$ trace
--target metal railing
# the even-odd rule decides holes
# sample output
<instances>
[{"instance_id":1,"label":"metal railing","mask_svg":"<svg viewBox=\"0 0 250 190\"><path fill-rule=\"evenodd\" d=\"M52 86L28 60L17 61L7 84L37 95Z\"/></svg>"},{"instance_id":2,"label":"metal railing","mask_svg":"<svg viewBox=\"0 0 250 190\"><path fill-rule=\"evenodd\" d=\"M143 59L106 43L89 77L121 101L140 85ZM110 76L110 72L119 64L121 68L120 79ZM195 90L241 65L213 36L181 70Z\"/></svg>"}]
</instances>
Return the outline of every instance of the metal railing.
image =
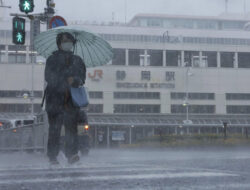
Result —
<instances>
[{"instance_id":1,"label":"metal railing","mask_svg":"<svg viewBox=\"0 0 250 190\"><path fill-rule=\"evenodd\" d=\"M45 137L44 124L42 123L38 123L40 124L36 124L28 125L16 128L12 128L1 130L0 131L0 151L4 151L4 150L8 151L15 150L44 150L45 141Z\"/></svg>"},{"instance_id":2,"label":"metal railing","mask_svg":"<svg viewBox=\"0 0 250 190\"><path fill-rule=\"evenodd\" d=\"M34 120L34 124L25 125L18 127L13 127L5 129L1 129L0 132L0 151L23 151L28 150L33 151L37 150L42 151L46 151L47 133L48 128L46 122L47 124L47 121L44 113L36 116L36 120Z\"/></svg>"}]
</instances>

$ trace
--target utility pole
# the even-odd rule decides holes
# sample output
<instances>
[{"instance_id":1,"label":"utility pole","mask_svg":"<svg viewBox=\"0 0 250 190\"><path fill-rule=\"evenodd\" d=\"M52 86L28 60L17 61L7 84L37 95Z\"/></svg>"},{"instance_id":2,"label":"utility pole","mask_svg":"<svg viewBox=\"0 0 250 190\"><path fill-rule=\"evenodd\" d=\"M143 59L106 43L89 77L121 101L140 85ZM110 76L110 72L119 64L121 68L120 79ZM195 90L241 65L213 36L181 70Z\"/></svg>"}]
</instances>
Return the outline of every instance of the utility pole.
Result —
<instances>
[{"instance_id":1,"label":"utility pole","mask_svg":"<svg viewBox=\"0 0 250 190\"><path fill-rule=\"evenodd\" d=\"M246 0L244 0L244 14L246 17Z\"/></svg>"},{"instance_id":2,"label":"utility pole","mask_svg":"<svg viewBox=\"0 0 250 190\"><path fill-rule=\"evenodd\" d=\"M125 0L125 24L127 24L127 0Z\"/></svg>"},{"instance_id":3,"label":"utility pole","mask_svg":"<svg viewBox=\"0 0 250 190\"><path fill-rule=\"evenodd\" d=\"M228 13L228 0L225 0L225 12Z\"/></svg>"},{"instance_id":4,"label":"utility pole","mask_svg":"<svg viewBox=\"0 0 250 190\"><path fill-rule=\"evenodd\" d=\"M31 103L31 113L33 117L34 115L34 61L33 56L35 56L34 53L34 40L36 36L40 33L40 23L41 21L46 23L47 25L47 30L49 27L49 22L50 20L53 16L55 12L54 9L55 5L54 0L47 0L47 8L44 9L44 13L32 14L14 14L12 13L9 15L13 16L17 16L27 18L31 19L30 20L30 47L29 51L30 61L32 66L31 73L31 85L30 98L29 96ZM0 0L1 4L2 6L2 0Z\"/></svg>"},{"instance_id":5,"label":"utility pole","mask_svg":"<svg viewBox=\"0 0 250 190\"><path fill-rule=\"evenodd\" d=\"M186 106L186 119L182 122L185 124L191 124L194 123L190 120L189 119L189 77L193 75L194 74L190 72L190 65L189 67L187 62L186 64L187 69L186 72L186 88L185 99L183 105L185 108Z\"/></svg>"}]
</instances>

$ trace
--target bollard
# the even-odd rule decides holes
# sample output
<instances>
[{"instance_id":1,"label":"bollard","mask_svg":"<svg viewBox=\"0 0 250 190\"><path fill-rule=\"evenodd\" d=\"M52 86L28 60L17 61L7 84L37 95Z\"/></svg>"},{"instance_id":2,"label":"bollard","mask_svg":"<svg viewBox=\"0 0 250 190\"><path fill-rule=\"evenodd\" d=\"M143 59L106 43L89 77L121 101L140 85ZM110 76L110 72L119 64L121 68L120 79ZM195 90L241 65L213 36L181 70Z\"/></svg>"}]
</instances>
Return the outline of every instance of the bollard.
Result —
<instances>
[{"instance_id":1,"label":"bollard","mask_svg":"<svg viewBox=\"0 0 250 190\"><path fill-rule=\"evenodd\" d=\"M228 138L227 137L227 122L223 122L223 127L224 131L223 129L224 135L224 139Z\"/></svg>"}]
</instances>

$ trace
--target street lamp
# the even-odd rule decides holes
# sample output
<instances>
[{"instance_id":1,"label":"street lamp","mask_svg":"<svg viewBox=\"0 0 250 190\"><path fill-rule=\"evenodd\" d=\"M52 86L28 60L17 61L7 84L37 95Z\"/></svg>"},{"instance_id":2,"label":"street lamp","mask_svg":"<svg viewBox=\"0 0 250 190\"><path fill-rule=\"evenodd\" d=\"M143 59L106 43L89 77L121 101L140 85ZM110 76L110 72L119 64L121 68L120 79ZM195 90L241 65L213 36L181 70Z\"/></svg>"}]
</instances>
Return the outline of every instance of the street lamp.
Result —
<instances>
[{"instance_id":1,"label":"street lamp","mask_svg":"<svg viewBox=\"0 0 250 190\"><path fill-rule=\"evenodd\" d=\"M190 72L190 68L188 65L187 67L188 63L184 63L186 64L187 68L186 75L186 86L185 99L183 103L183 106L186 107L186 120L183 120L183 123L186 124L192 124L192 122L193 121L189 120L189 101L188 97L189 93L189 77L194 75L193 74L193 73Z\"/></svg>"},{"instance_id":2,"label":"street lamp","mask_svg":"<svg viewBox=\"0 0 250 190\"><path fill-rule=\"evenodd\" d=\"M31 103L31 114L33 118L34 114L34 93L32 91L22 90L24 93L20 96L21 95L17 96L18 98L29 99Z\"/></svg>"}]
</instances>

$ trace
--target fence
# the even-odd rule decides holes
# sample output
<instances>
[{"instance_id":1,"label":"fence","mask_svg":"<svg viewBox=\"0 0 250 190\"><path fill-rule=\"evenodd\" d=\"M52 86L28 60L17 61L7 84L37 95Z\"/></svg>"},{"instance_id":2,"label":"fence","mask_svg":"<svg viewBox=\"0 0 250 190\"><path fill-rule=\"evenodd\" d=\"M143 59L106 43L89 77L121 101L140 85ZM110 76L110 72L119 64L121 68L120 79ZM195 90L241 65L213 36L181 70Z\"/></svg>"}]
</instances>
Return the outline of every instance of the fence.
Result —
<instances>
[{"instance_id":1,"label":"fence","mask_svg":"<svg viewBox=\"0 0 250 190\"><path fill-rule=\"evenodd\" d=\"M45 151L46 147L45 145L47 141L47 118L46 118L44 113L41 114L36 116L36 119L35 119L33 124L25 125L18 127L13 127L5 129L1 129L0 132L0 151L7 151L26 150L35 151L33 150Z\"/></svg>"},{"instance_id":2,"label":"fence","mask_svg":"<svg viewBox=\"0 0 250 190\"><path fill-rule=\"evenodd\" d=\"M40 124L35 124L23 126L22 127L5 129L0 131L0 149L1 151L6 150L6 151L17 150L44 150L44 145L46 140L45 137L44 128L44 124L42 123L38 123Z\"/></svg>"}]
</instances>

